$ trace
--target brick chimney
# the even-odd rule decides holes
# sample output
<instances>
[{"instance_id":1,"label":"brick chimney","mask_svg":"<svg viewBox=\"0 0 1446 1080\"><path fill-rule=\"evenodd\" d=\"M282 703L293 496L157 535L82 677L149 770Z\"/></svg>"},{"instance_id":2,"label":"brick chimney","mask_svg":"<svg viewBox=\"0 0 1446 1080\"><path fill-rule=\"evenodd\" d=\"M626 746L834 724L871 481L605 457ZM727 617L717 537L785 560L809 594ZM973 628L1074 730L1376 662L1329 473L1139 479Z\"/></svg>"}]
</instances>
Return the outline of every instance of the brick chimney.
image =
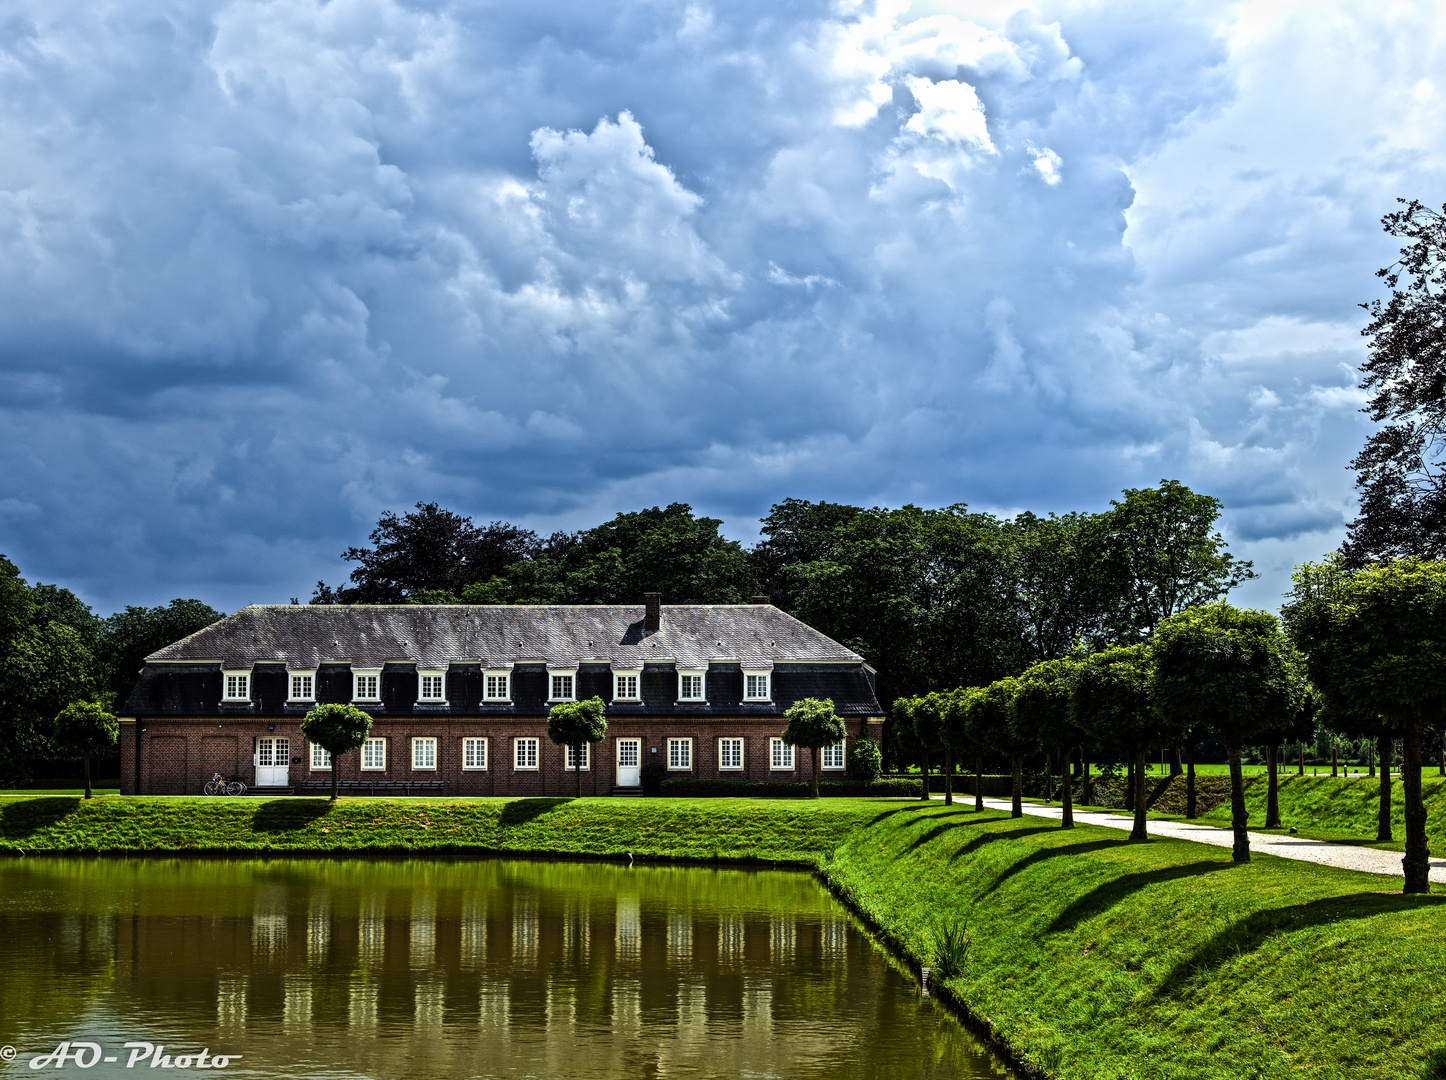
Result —
<instances>
[{"instance_id":1,"label":"brick chimney","mask_svg":"<svg viewBox=\"0 0 1446 1080\"><path fill-rule=\"evenodd\" d=\"M661 592L644 592L645 606L644 633L650 633L658 632L661 628Z\"/></svg>"},{"instance_id":2,"label":"brick chimney","mask_svg":"<svg viewBox=\"0 0 1446 1080\"><path fill-rule=\"evenodd\" d=\"M771 604L771 597L768 595L754 595L751 600L751 603L755 605L767 605Z\"/></svg>"}]
</instances>

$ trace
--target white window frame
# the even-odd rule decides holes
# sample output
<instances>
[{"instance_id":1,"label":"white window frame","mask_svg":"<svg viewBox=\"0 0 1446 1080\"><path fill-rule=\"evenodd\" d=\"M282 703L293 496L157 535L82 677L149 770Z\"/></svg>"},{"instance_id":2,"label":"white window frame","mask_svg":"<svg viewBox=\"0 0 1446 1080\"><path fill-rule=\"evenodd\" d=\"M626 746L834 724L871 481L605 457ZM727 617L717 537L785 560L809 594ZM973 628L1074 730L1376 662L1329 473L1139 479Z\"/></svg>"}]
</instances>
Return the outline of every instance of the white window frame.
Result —
<instances>
[{"instance_id":1,"label":"white window frame","mask_svg":"<svg viewBox=\"0 0 1446 1080\"><path fill-rule=\"evenodd\" d=\"M689 737L668 737L666 746L667 764L668 771L692 771L693 761L693 739ZM675 748L681 748L683 752L682 757L686 759L683 764L675 764Z\"/></svg>"},{"instance_id":2,"label":"white window frame","mask_svg":"<svg viewBox=\"0 0 1446 1080\"><path fill-rule=\"evenodd\" d=\"M636 702L641 700L641 671L617 671L613 673L614 687L613 700L625 702ZM624 692L625 688L623 680L631 680L631 688L633 692L629 694Z\"/></svg>"},{"instance_id":3,"label":"white window frame","mask_svg":"<svg viewBox=\"0 0 1446 1080\"><path fill-rule=\"evenodd\" d=\"M360 750L361 758L360 771L386 771L387 747L387 740L383 737L368 737ZM381 763L377 764L373 754L373 764L368 765L368 748L379 749Z\"/></svg>"},{"instance_id":4,"label":"white window frame","mask_svg":"<svg viewBox=\"0 0 1446 1080\"><path fill-rule=\"evenodd\" d=\"M310 771L331 771L332 767L331 755L324 747L313 741L310 745Z\"/></svg>"},{"instance_id":5,"label":"white window frame","mask_svg":"<svg viewBox=\"0 0 1446 1080\"><path fill-rule=\"evenodd\" d=\"M547 672L548 680L547 688L549 695L547 699L548 703L576 701L577 677L577 669L555 669L549 668ZM567 695L559 696L556 692L556 681L560 678L567 678Z\"/></svg>"},{"instance_id":6,"label":"white window frame","mask_svg":"<svg viewBox=\"0 0 1446 1080\"><path fill-rule=\"evenodd\" d=\"M743 672L744 686L743 702L748 703L771 703L771 672L766 670L751 670L745 669ZM761 696L748 694L750 679L762 679L763 691Z\"/></svg>"},{"instance_id":7,"label":"white window frame","mask_svg":"<svg viewBox=\"0 0 1446 1080\"><path fill-rule=\"evenodd\" d=\"M413 737L411 741L411 771L437 771L437 745L438 741L436 737ZM421 760L425 762L430 751L430 764L419 764L419 751L421 751Z\"/></svg>"},{"instance_id":8,"label":"white window frame","mask_svg":"<svg viewBox=\"0 0 1446 1080\"><path fill-rule=\"evenodd\" d=\"M223 701L232 702L249 702L251 698L251 672L247 670L227 670L222 672L222 683Z\"/></svg>"},{"instance_id":9,"label":"white window frame","mask_svg":"<svg viewBox=\"0 0 1446 1080\"><path fill-rule=\"evenodd\" d=\"M417 673L418 677L418 703L427 704L443 705L447 704L447 674L445 670L437 669L419 669ZM429 696L424 692L429 679L437 679L438 693L434 696Z\"/></svg>"},{"instance_id":10,"label":"white window frame","mask_svg":"<svg viewBox=\"0 0 1446 1080\"><path fill-rule=\"evenodd\" d=\"M568 744L564 749L564 771L576 771L573 761L574 747ZM590 771L591 756L590 751L591 744L584 742L581 747L582 753L582 771Z\"/></svg>"},{"instance_id":11,"label":"white window frame","mask_svg":"<svg viewBox=\"0 0 1446 1080\"><path fill-rule=\"evenodd\" d=\"M375 704L381 702L381 669L352 669L353 689L352 702L357 703ZM371 679L375 681L367 688L374 688L375 692L373 696L361 696L360 691L363 687L362 679Z\"/></svg>"},{"instance_id":12,"label":"white window frame","mask_svg":"<svg viewBox=\"0 0 1446 1080\"><path fill-rule=\"evenodd\" d=\"M288 702L292 703L315 702L316 678L316 671L294 670L287 672ZM298 694L296 682L298 679L307 680L303 687L304 693Z\"/></svg>"},{"instance_id":13,"label":"white window frame","mask_svg":"<svg viewBox=\"0 0 1446 1080\"><path fill-rule=\"evenodd\" d=\"M718 739L718 767L720 771L742 771L744 767L745 743L742 737L724 737ZM738 764L725 764L725 744L736 744Z\"/></svg>"},{"instance_id":14,"label":"white window frame","mask_svg":"<svg viewBox=\"0 0 1446 1080\"><path fill-rule=\"evenodd\" d=\"M539 740L535 737L519 737L513 739L514 747L514 771L538 771L540 767L539 748Z\"/></svg>"},{"instance_id":15,"label":"white window frame","mask_svg":"<svg viewBox=\"0 0 1446 1080\"><path fill-rule=\"evenodd\" d=\"M778 737L773 737L770 741L770 771L794 771L795 765L795 748Z\"/></svg>"},{"instance_id":16,"label":"white window frame","mask_svg":"<svg viewBox=\"0 0 1446 1080\"><path fill-rule=\"evenodd\" d=\"M462 765L463 771L487 771L489 764L489 746L487 737L462 737ZM474 763L468 765L469 755ZM480 756L480 764L475 763ZM480 748L480 755L475 752Z\"/></svg>"},{"instance_id":17,"label":"white window frame","mask_svg":"<svg viewBox=\"0 0 1446 1080\"><path fill-rule=\"evenodd\" d=\"M821 771L839 771L847 769L846 758L847 740L843 739L834 744L821 748ZM830 761L836 753L836 764L831 764Z\"/></svg>"},{"instance_id":18,"label":"white window frame","mask_svg":"<svg viewBox=\"0 0 1446 1080\"><path fill-rule=\"evenodd\" d=\"M680 703L707 704L707 690L706 669L679 669L677 673L678 677L677 688L677 701ZM693 679L698 679L698 688L699 692L697 696L684 696L685 679Z\"/></svg>"},{"instance_id":19,"label":"white window frame","mask_svg":"<svg viewBox=\"0 0 1446 1080\"><path fill-rule=\"evenodd\" d=\"M483 701L494 703L511 703L511 681L512 671L504 669L491 669L483 671ZM503 693L499 696L493 695L490 691L493 679L500 679Z\"/></svg>"}]
</instances>

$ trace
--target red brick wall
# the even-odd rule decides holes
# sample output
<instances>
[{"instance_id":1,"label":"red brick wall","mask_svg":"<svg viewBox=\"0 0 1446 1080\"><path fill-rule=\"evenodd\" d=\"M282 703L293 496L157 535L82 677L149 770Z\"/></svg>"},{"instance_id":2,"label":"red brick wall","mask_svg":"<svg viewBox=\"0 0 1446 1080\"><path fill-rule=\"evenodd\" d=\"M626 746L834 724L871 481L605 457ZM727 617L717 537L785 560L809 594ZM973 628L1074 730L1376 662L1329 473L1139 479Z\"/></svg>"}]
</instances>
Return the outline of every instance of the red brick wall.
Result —
<instances>
[{"instance_id":1,"label":"red brick wall","mask_svg":"<svg viewBox=\"0 0 1446 1080\"><path fill-rule=\"evenodd\" d=\"M565 749L548 742L544 719L476 720L428 717L392 720L380 716L373 724L370 737L387 739L386 769L360 771L360 751L349 752L337 762L339 780L442 780L447 795L566 795L574 793L575 775L564 769ZM234 759L234 772L249 785L254 784L253 750L256 737L288 736L293 759L288 779L294 787L306 779L330 782L330 771L310 769L310 750L297 719L149 719L121 726L121 791L136 794L134 738L142 740L140 790L143 794L199 794L213 772L234 773L225 764ZM770 739L781 734L779 719L620 719L610 725L604 740L590 748L590 768L582 771L583 794L610 794L615 782L616 738L642 738L642 762L667 762L667 737L693 738L692 769L668 772L668 776L760 780L807 779L811 768L810 751L795 747L793 771L770 769ZM539 768L533 772L513 769L513 740L519 736L539 739ZM411 739L418 736L438 738L436 770L412 770ZM479 771L463 770L462 737L488 738L488 769ZM722 737L744 738L744 769L718 770L718 741ZM846 719L849 743L867 731L863 718ZM823 772L822 777L843 776L842 772Z\"/></svg>"}]
</instances>

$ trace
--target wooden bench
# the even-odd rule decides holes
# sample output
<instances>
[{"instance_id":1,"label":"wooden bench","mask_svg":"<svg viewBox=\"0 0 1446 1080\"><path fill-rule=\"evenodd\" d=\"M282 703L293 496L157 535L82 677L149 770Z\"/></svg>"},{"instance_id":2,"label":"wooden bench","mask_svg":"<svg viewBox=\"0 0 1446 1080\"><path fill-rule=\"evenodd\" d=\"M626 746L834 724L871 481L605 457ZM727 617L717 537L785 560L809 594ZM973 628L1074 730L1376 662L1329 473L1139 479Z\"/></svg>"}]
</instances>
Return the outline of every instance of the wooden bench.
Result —
<instances>
[{"instance_id":1,"label":"wooden bench","mask_svg":"<svg viewBox=\"0 0 1446 1080\"><path fill-rule=\"evenodd\" d=\"M386 795L442 795L444 790L444 781L425 781L346 780L338 782L338 792L347 794ZM305 794L329 794L332 789L331 781L308 780L301 782L300 791Z\"/></svg>"}]
</instances>

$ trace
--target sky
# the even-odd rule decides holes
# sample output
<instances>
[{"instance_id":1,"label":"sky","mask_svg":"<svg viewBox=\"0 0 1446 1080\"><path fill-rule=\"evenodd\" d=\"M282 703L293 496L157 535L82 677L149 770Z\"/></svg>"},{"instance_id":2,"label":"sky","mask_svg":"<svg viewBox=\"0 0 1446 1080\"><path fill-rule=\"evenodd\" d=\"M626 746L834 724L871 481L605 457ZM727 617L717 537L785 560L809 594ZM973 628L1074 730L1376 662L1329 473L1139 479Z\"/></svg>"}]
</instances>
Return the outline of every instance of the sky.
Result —
<instances>
[{"instance_id":1,"label":"sky","mask_svg":"<svg viewBox=\"0 0 1446 1080\"><path fill-rule=\"evenodd\" d=\"M1222 499L1224 535L1261 573L1234 600L1274 608L1296 564L1335 548L1356 508L1348 462L1370 431L1356 377L1364 313L1397 246L1379 225L1399 197L1446 203L1446 23L1438 3L945 2L397 0L8 0L0 11L0 548L28 578L67 585L101 613L193 595L223 609L309 596L315 581L345 578L341 549L364 540L380 513L423 501L544 530L592 526L619 512L681 500L725 521L725 534L751 543L770 504L787 497L878 505L968 505L1001 514L1102 509L1124 489L1175 479Z\"/></svg>"}]
</instances>

